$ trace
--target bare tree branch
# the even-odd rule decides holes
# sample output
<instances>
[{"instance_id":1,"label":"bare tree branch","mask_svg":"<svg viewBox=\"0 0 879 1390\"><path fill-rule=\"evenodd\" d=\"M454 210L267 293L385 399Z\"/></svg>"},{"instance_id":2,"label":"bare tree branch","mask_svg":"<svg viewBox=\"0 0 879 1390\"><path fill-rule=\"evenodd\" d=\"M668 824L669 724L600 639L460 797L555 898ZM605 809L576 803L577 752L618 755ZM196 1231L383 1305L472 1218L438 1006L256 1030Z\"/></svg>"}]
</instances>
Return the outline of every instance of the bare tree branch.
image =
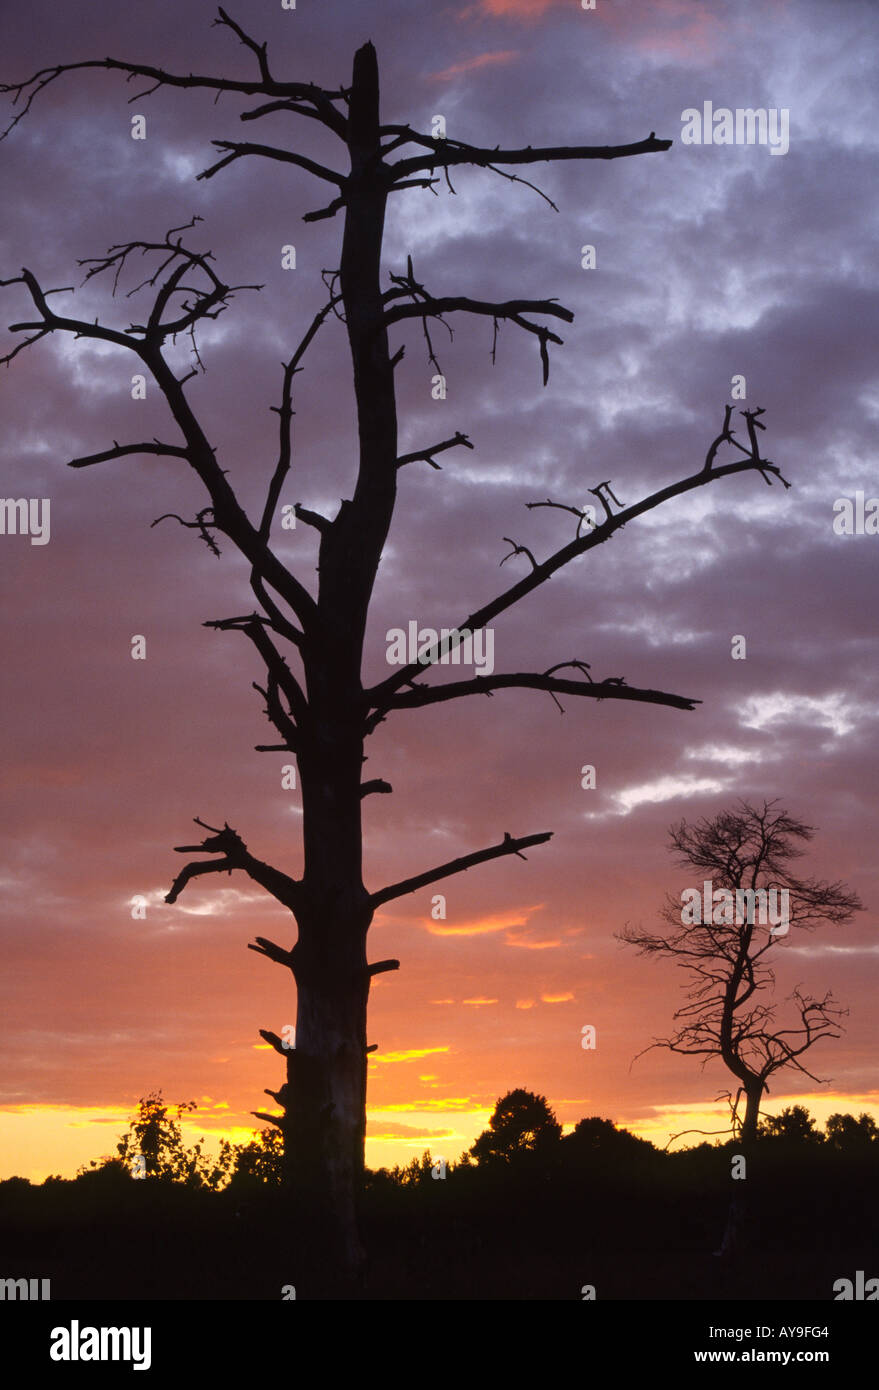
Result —
<instances>
[{"instance_id":1,"label":"bare tree branch","mask_svg":"<svg viewBox=\"0 0 879 1390\"><path fill-rule=\"evenodd\" d=\"M187 521L176 513L166 513L155 519L151 524L151 528L168 519L176 520L184 528L197 530L210 551L219 558L221 554L220 550L210 532L210 528L216 525L210 518L213 510L209 507L201 510L193 521Z\"/></svg>"},{"instance_id":2,"label":"bare tree branch","mask_svg":"<svg viewBox=\"0 0 879 1390\"><path fill-rule=\"evenodd\" d=\"M282 613L269 594L258 570L254 569L251 573L250 580L250 586L259 602L263 605L272 629L279 635L293 643L297 648L301 648L304 638L303 632L298 628Z\"/></svg>"},{"instance_id":3,"label":"bare tree branch","mask_svg":"<svg viewBox=\"0 0 879 1390\"><path fill-rule=\"evenodd\" d=\"M437 168L448 168L463 165L490 168L499 164L513 165L574 160L607 160L665 151L671 147L673 141L657 139L652 131L646 139L629 145L609 146L560 146L502 150L498 147L490 149L450 140L441 140L410 132L407 138L425 146L431 153L400 160L388 166L390 178L393 182L424 170L433 172ZM384 127L384 131L391 131L392 127Z\"/></svg>"},{"instance_id":4,"label":"bare tree branch","mask_svg":"<svg viewBox=\"0 0 879 1390\"><path fill-rule=\"evenodd\" d=\"M203 219L197 216L183 226L170 229L162 242L132 241L111 246L104 256L81 259L77 263L81 266L89 266L84 282L113 269L113 295L117 294L121 274L136 251L144 256L157 252L163 257L156 270L127 293L129 298L148 287L155 287L175 261L180 261L159 286L147 325L131 325L127 332L142 334L145 341L162 342L194 327L201 318L215 319L223 311L234 294L242 290L260 290L263 286L255 284L228 286L219 279L210 264L212 253L196 253L183 245L180 233L189 230ZM172 296L179 294L192 295L192 303L184 299L180 318L168 322L162 322L162 316ZM209 282L210 289L181 284L182 279L190 270L202 273Z\"/></svg>"},{"instance_id":5,"label":"bare tree branch","mask_svg":"<svg viewBox=\"0 0 879 1390\"><path fill-rule=\"evenodd\" d=\"M318 121L327 126L344 140L346 136L347 124L344 117L328 102L324 104L315 99L315 107L310 107L292 99L280 99L265 103L254 109L241 113L240 118L242 122L255 120L267 115L282 111L305 116Z\"/></svg>"},{"instance_id":6,"label":"bare tree branch","mask_svg":"<svg viewBox=\"0 0 879 1390\"><path fill-rule=\"evenodd\" d=\"M284 367L281 406L270 408L279 415L280 433L278 460L269 487L260 525L259 533L264 541L268 541L275 512L283 485L291 465L292 455L292 418L295 413L292 408L292 388L294 375L303 369L299 365L308 348L326 319L341 301L341 295L333 294L325 305L315 315L291 357Z\"/></svg>"},{"instance_id":7,"label":"bare tree branch","mask_svg":"<svg viewBox=\"0 0 879 1390\"><path fill-rule=\"evenodd\" d=\"M255 155L294 165L301 168L324 181L332 183L343 190L348 182L344 176L298 153L260 144L215 139L210 142L218 149L230 152L223 158L196 176L198 180L206 180L211 178L218 172L239 158Z\"/></svg>"},{"instance_id":8,"label":"bare tree branch","mask_svg":"<svg viewBox=\"0 0 879 1390\"><path fill-rule=\"evenodd\" d=\"M280 1037L276 1034L268 1030L259 1029L259 1035L276 1051L286 1059L289 1049L285 1047Z\"/></svg>"},{"instance_id":9,"label":"bare tree branch","mask_svg":"<svg viewBox=\"0 0 879 1390\"><path fill-rule=\"evenodd\" d=\"M257 937L255 943L248 943L247 948L266 957L276 963L292 968L294 960L293 952L283 948L263 937ZM286 1053L289 1049L283 1049L283 1043L280 1048Z\"/></svg>"},{"instance_id":10,"label":"bare tree branch","mask_svg":"<svg viewBox=\"0 0 879 1390\"><path fill-rule=\"evenodd\" d=\"M226 824L219 831L196 818L196 823L214 833L199 844L174 847L177 853L204 852L222 857L217 860L200 861L188 864L178 873L165 899L166 903L173 904L190 881L205 874L241 870L295 914L301 895L301 884L284 873L250 855L239 835Z\"/></svg>"},{"instance_id":11,"label":"bare tree branch","mask_svg":"<svg viewBox=\"0 0 879 1390\"><path fill-rule=\"evenodd\" d=\"M11 353L0 358L0 362L7 363L22 349L51 332L58 330L71 332L79 337L88 337L122 346L138 352L142 351L143 345L124 333L96 324L91 324L54 314L47 302L48 295L56 291L43 291L31 270L23 267L21 275L0 281L0 288L17 283L25 284L41 317L37 322L24 322L9 325L9 331L14 332L34 331L34 337L19 346Z\"/></svg>"},{"instance_id":12,"label":"bare tree branch","mask_svg":"<svg viewBox=\"0 0 879 1390\"><path fill-rule=\"evenodd\" d=\"M212 22L215 27L229 27L239 38L242 44L250 49L256 55L261 77L264 83L269 86L273 85L273 80L270 73L268 64L266 43L259 44L244 32L223 8L219 6L218 13L220 17Z\"/></svg>"},{"instance_id":13,"label":"bare tree branch","mask_svg":"<svg viewBox=\"0 0 879 1390\"><path fill-rule=\"evenodd\" d=\"M420 708L474 695L492 695L497 689L525 689L590 698L599 701L609 699L653 704L692 712L701 701L697 699L660 691L629 686L619 676L599 683L590 677L582 681L562 679L548 674L528 673L501 673L489 676L480 676L430 687L415 685L409 690L391 695L376 709L367 722L367 732L371 733L389 711Z\"/></svg>"},{"instance_id":14,"label":"bare tree branch","mask_svg":"<svg viewBox=\"0 0 879 1390\"><path fill-rule=\"evenodd\" d=\"M241 631L250 639L264 662L270 678L267 691L255 686L266 698L269 718L291 747L295 749L299 741L299 724L308 721L308 703L304 692L282 655L273 644L266 630L266 624L271 622L256 613L233 618L207 621L202 625L220 631ZM278 698L278 690L283 692L290 704L290 714L284 711Z\"/></svg>"},{"instance_id":15,"label":"bare tree branch","mask_svg":"<svg viewBox=\"0 0 879 1390\"><path fill-rule=\"evenodd\" d=\"M112 448L103 452L70 460L66 466L76 469L90 466L130 455L147 454L176 457L189 461L189 451L184 447L165 444L157 440L127 445L119 445L115 440Z\"/></svg>"},{"instance_id":16,"label":"bare tree branch","mask_svg":"<svg viewBox=\"0 0 879 1390\"><path fill-rule=\"evenodd\" d=\"M184 438L186 446L184 455L203 483L210 497L215 526L229 537L265 582L269 583L290 607L304 627L309 626L316 615L316 605L307 590L280 562L246 516L188 402L182 386L162 355L162 341L174 326L158 325L154 332L147 327L133 330L146 336L142 339L97 324L56 315L47 304L47 296L32 273L25 268L20 276L0 282L0 286L21 283L26 286L41 317L40 323L12 325L13 330L37 329L32 342L56 330L112 343L134 353L147 368L161 391ZM112 249L109 258L102 258L94 273L118 263ZM163 244L153 243L150 249L164 249ZM174 243L171 248L175 256L180 248ZM15 352L0 360L9 362ZM129 243L128 250L139 244Z\"/></svg>"},{"instance_id":17,"label":"bare tree branch","mask_svg":"<svg viewBox=\"0 0 879 1390\"><path fill-rule=\"evenodd\" d=\"M372 779L361 784L360 793L361 799L371 794L391 794L393 790L392 786L388 782L383 779Z\"/></svg>"},{"instance_id":18,"label":"bare tree branch","mask_svg":"<svg viewBox=\"0 0 879 1390\"><path fill-rule=\"evenodd\" d=\"M456 446L461 445L471 450L475 447L467 436L459 431L454 436L426 449L401 456L397 459L397 469L401 468L410 463L418 461L425 461L438 472L441 467L435 460L435 455Z\"/></svg>"},{"instance_id":19,"label":"bare tree branch","mask_svg":"<svg viewBox=\"0 0 879 1390\"><path fill-rule=\"evenodd\" d=\"M499 567L511 559L521 554L527 555L532 567L532 571L537 569L537 563L531 550L526 546L519 544L509 537L502 537L511 547L511 551L500 560Z\"/></svg>"},{"instance_id":20,"label":"bare tree branch","mask_svg":"<svg viewBox=\"0 0 879 1390\"><path fill-rule=\"evenodd\" d=\"M720 478L755 470L778 477L785 487L789 486L777 466L764 459L755 459L749 454L744 458L732 463L699 472L658 490L642 500L606 517L604 522L560 548L514 585L455 625L456 630L473 632L485 626L548 580L556 572L574 559L610 539L630 521L650 511L675 497L683 495ZM401 667L384 681L364 693L367 703L377 708L385 708L390 696L424 672L425 666L417 661Z\"/></svg>"},{"instance_id":21,"label":"bare tree branch","mask_svg":"<svg viewBox=\"0 0 879 1390\"><path fill-rule=\"evenodd\" d=\"M499 319L507 319L539 339L544 385L548 383L548 360L547 343L562 344L563 340L545 326L535 323L523 316L527 313L546 314L569 322L573 322L573 312L551 300L515 300L499 303L476 300L463 296L450 296L437 298L427 296L409 304L397 304L386 310L384 321L386 328L396 322L414 318L424 321L428 318L437 318L444 323L443 316L448 313L463 312ZM419 287L414 287L411 292L425 294Z\"/></svg>"},{"instance_id":22,"label":"bare tree branch","mask_svg":"<svg viewBox=\"0 0 879 1390\"><path fill-rule=\"evenodd\" d=\"M332 103L344 97L343 91L326 90L312 83L277 82L269 76L265 47L248 38L221 10L219 23L228 25L257 56L260 70L259 81L243 81L192 74L174 74L154 66L130 63L109 58L56 65L42 69L23 81L0 84L0 94L13 95L13 106L23 103L22 108L0 135L0 139L5 138L29 112L36 97L64 74L80 70L101 69L126 73L129 81L136 76L146 78L154 84L148 91L138 93L129 100L136 101L161 87L204 88L220 93L229 92L251 96L263 95L306 104L313 109L308 111L344 140L348 123Z\"/></svg>"},{"instance_id":23,"label":"bare tree branch","mask_svg":"<svg viewBox=\"0 0 879 1390\"><path fill-rule=\"evenodd\" d=\"M283 1134L285 1131L285 1122L283 1117L278 1115L273 1115L267 1112L262 1112L252 1111L251 1113L254 1117L266 1122Z\"/></svg>"},{"instance_id":24,"label":"bare tree branch","mask_svg":"<svg viewBox=\"0 0 879 1390\"><path fill-rule=\"evenodd\" d=\"M370 906L374 909L395 898L406 895L430 884L494 859L512 854L524 857L521 853L523 849L548 841L553 836L551 831L515 839L506 832L501 843L484 850L478 851L451 861L437 868L390 886L370 895Z\"/></svg>"},{"instance_id":25,"label":"bare tree branch","mask_svg":"<svg viewBox=\"0 0 879 1390\"><path fill-rule=\"evenodd\" d=\"M302 219L303 222L315 222L320 220L331 219L339 211L347 205L347 201L345 196L339 196L322 208L303 214Z\"/></svg>"},{"instance_id":26,"label":"bare tree branch","mask_svg":"<svg viewBox=\"0 0 879 1390\"><path fill-rule=\"evenodd\" d=\"M370 964L367 968L367 972L371 977L379 974L398 970L400 967L400 961L396 959L387 959Z\"/></svg>"},{"instance_id":27,"label":"bare tree branch","mask_svg":"<svg viewBox=\"0 0 879 1390\"><path fill-rule=\"evenodd\" d=\"M526 508L530 510L544 508L549 508L568 512L579 518L575 536L579 538L582 526L587 525L594 527L595 523L587 517L585 510L572 505L554 502L547 497L546 501L526 503Z\"/></svg>"}]
</instances>

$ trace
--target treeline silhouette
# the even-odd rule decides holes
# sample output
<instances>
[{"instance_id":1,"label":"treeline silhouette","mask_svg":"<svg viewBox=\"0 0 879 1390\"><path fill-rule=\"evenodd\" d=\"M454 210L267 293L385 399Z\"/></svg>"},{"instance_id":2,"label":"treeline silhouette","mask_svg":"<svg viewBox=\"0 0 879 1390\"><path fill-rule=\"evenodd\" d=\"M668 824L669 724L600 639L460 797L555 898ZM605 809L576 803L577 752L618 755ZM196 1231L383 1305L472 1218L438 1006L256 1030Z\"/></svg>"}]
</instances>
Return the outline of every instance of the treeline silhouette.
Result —
<instances>
[{"instance_id":1,"label":"treeline silhouette","mask_svg":"<svg viewBox=\"0 0 879 1390\"><path fill-rule=\"evenodd\" d=\"M836 1279L879 1276L879 1225L873 1196L879 1172L879 1130L870 1115L832 1114L821 1132L804 1106L794 1106L762 1121L749 1172L734 1182L735 1140L703 1142L669 1153L598 1116L584 1117L565 1135L545 1097L517 1088L499 1099L487 1128L456 1162L426 1152L406 1165L369 1171L362 1196L362 1227L370 1259L365 1299L580 1299L591 1288L598 1299L833 1299ZM297 1282L297 1251L307 1239L308 1217L281 1187L280 1135L264 1130L245 1144L222 1143L218 1156L182 1142L181 1119L194 1103L170 1107L155 1093L143 1099L114 1155L90 1163L72 1181L52 1176L40 1185L15 1177L0 1183L0 1225L6 1277L51 1277L53 1300L111 1298L260 1300L310 1296ZM731 1191L747 1183L749 1229L744 1248L734 1259L715 1256Z\"/></svg>"}]
</instances>

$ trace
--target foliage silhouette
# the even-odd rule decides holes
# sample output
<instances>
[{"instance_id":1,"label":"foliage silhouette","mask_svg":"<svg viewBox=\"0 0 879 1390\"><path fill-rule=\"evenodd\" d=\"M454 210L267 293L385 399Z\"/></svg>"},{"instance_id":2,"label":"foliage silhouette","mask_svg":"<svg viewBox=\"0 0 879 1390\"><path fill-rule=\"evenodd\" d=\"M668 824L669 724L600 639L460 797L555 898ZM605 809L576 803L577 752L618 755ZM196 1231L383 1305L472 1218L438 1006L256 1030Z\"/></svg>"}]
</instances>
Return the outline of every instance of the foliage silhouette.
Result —
<instances>
[{"instance_id":1,"label":"foliage silhouette","mask_svg":"<svg viewBox=\"0 0 879 1390\"><path fill-rule=\"evenodd\" d=\"M758 1130L758 1137L787 1143L806 1144L821 1144L825 1138L820 1131L816 1129L816 1122L807 1109L800 1105L785 1108L778 1116L768 1116L763 1119Z\"/></svg>"},{"instance_id":2,"label":"foliage silhouette","mask_svg":"<svg viewBox=\"0 0 879 1390\"><path fill-rule=\"evenodd\" d=\"M197 1109L195 1101L181 1102L172 1107L165 1103L160 1089L139 1100L137 1113L116 1146L119 1157L90 1162L81 1172L100 1171L106 1173L123 1172L136 1179L178 1183L215 1192L227 1183L235 1152L229 1141L221 1139L218 1158L212 1158L204 1149L204 1136L189 1149L184 1143L181 1126L182 1115ZM176 1119L171 1116L171 1108L176 1111Z\"/></svg>"},{"instance_id":3,"label":"foliage silhouette","mask_svg":"<svg viewBox=\"0 0 879 1390\"><path fill-rule=\"evenodd\" d=\"M545 1097L523 1089L515 1089L500 1098L490 1119L488 1130L482 1132L468 1152L478 1164L511 1163L525 1155L543 1154L561 1139L561 1128Z\"/></svg>"},{"instance_id":4,"label":"foliage silhouette","mask_svg":"<svg viewBox=\"0 0 879 1390\"><path fill-rule=\"evenodd\" d=\"M654 1145L624 1129L619 1128L610 1120L592 1116L580 1120L569 1135L563 1141L566 1149L580 1156L591 1154L611 1155L615 1157L656 1152Z\"/></svg>"},{"instance_id":5,"label":"foliage silhouette","mask_svg":"<svg viewBox=\"0 0 879 1390\"><path fill-rule=\"evenodd\" d=\"M230 1180L230 1188L261 1186L279 1187L282 1181L283 1161L283 1139L279 1130L265 1129L256 1133L248 1143L232 1146L234 1164Z\"/></svg>"},{"instance_id":6,"label":"foliage silhouette","mask_svg":"<svg viewBox=\"0 0 879 1390\"><path fill-rule=\"evenodd\" d=\"M872 1152L879 1152L879 1126L870 1114L863 1112L856 1118L851 1114L845 1114L837 1112L829 1116L825 1126L825 1141L828 1147L843 1153L863 1153L875 1146Z\"/></svg>"}]
</instances>

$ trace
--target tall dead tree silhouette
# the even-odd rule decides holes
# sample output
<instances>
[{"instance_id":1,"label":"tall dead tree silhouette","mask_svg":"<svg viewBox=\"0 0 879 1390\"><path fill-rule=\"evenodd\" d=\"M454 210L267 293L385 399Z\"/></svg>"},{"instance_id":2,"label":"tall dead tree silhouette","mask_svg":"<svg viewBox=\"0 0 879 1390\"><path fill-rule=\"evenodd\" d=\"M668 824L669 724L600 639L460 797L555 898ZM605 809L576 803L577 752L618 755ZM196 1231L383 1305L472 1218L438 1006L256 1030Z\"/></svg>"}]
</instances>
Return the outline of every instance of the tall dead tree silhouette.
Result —
<instances>
[{"instance_id":1,"label":"tall dead tree silhouette","mask_svg":"<svg viewBox=\"0 0 879 1390\"><path fill-rule=\"evenodd\" d=\"M302 335L284 368L279 405L279 446L259 518L247 515L186 395L187 374L179 378L166 361L166 344L222 312L236 293L258 286L229 285L220 278L209 253L191 249L193 222L154 241L130 241L86 262L88 278L107 272L117 280L135 254L156 257L157 269L140 288L154 292L149 315L124 331L56 313L37 276L28 269L0 283L26 291L36 312L9 327L25 336L3 361L53 333L101 340L130 351L161 390L180 435L176 443L151 440L120 444L68 463L78 469L134 454L181 458L198 474L208 503L187 525L214 549L223 537L246 558L255 608L210 625L248 638L265 667L265 711L281 741L268 747L295 755L301 781L304 867L299 879L252 856L237 829L200 823L207 836L179 851L207 855L183 866L165 899L172 904L192 880L233 870L243 871L289 911L298 931L292 947L259 938L249 947L293 973L297 996L295 1049L287 1049L275 1032L262 1032L286 1063L286 1080L274 1095L282 1114L270 1118L284 1133L287 1175L319 1214L327 1263L354 1274L363 1264L355 1209L364 1163L368 992L376 973L398 969L398 960L367 961L367 931L380 905L476 866L542 844L552 832L502 836L495 844L373 891L362 877L361 800L392 789L381 777L363 781L364 741L383 720L400 711L512 688L594 700L613 699L692 710L694 699L626 684L620 677L596 679L580 656L541 671L504 672L432 686L425 677L442 652L437 648L366 689L361 678L365 626L379 562L391 526L400 468L471 443L463 432L401 457L398 450L394 371L404 349L389 345L389 329L463 313L508 322L536 338L544 384L548 380L549 347L562 341L548 324L572 321L572 313L552 299L488 301L431 292L416 278L412 262L383 289L379 272L387 198L403 190L431 188L458 166L476 166L525 183L511 168L544 162L617 159L666 151L673 142L650 135L636 143L613 146L489 148L423 134L406 124L384 124L380 117L378 64L372 42L355 53L351 85L334 90L274 76L267 51L220 8L218 20L253 54L256 71L251 81L184 74L110 58L52 66L2 89L15 100L11 131L45 89L69 71L106 68L148 82L143 96L164 87L201 88L259 100L240 116L247 123L281 110L317 123L338 140L345 168L337 170L293 149L216 139L221 157L197 177L212 178L235 161L253 156L291 164L330 188L330 202L304 215L309 222L345 214L339 270L326 277L329 298ZM343 316L351 352L360 456L352 495L331 518L296 504L296 516L319 533L319 575L315 594L282 562L273 546L273 531L292 460L291 423L294 378L313 339L334 311ZM548 499L532 503L576 518L576 533L541 561L515 541L510 554L530 563L526 575L453 625L456 632L477 632L542 586L552 575L655 507L723 478L751 471L789 485L759 450L760 410L744 411L748 443L735 439L728 405L720 432L695 471L629 506L620 506L604 481L591 489L600 523L588 526L585 509ZM732 462L716 461L721 445L732 446Z\"/></svg>"}]
</instances>

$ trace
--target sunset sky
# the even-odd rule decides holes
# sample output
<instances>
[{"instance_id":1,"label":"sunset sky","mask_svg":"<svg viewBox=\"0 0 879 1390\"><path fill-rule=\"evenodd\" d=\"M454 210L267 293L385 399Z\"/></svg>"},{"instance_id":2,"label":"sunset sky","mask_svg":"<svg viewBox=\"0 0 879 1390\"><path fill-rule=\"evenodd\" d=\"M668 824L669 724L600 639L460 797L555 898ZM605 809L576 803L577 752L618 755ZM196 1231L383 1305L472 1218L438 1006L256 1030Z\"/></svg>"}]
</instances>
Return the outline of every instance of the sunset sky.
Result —
<instances>
[{"instance_id":1,"label":"sunset sky","mask_svg":"<svg viewBox=\"0 0 879 1390\"><path fill-rule=\"evenodd\" d=\"M565 1125L599 1114L661 1143L680 1129L722 1127L727 1071L645 1047L671 1030L683 975L618 943L622 926L655 924L664 897L694 882L669 856L668 825L772 797L818 830L803 872L846 882L867 906L849 926L791 934L777 946L778 995L830 989L849 1010L844 1038L817 1046L806 1062L827 1085L790 1073L776 1077L766 1109L802 1102L822 1121L834 1110L879 1112L876 582L879 535L834 533L834 501L879 495L876 10L874 0L598 0L592 12L575 0L297 0L253 0L230 11L268 50L276 75L335 88L349 82L354 49L372 38L379 54L383 119L425 130L442 114L450 137L488 146L629 143L654 133L675 142L666 154L523 170L560 208L485 170L454 172L450 190L394 193L386 226L384 276L413 267L432 294L558 299L575 312L543 389L536 341L505 324L493 367L491 320L456 317L431 332L448 395L434 401L426 346L417 326L393 325L402 453L465 431L476 447L406 468L373 603L363 678L382 680L390 627L452 627L528 569L522 556L499 568L510 535L542 557L572 536L571 517L523 506L548 497L581 506L603 478L626 505L699 468L741 374L749 407L765 407L764 449L793 485L789 493L751 474L721 481L651 513L553 578L494 625L495 671L540 670L577 657L605 676L698 699L696 711L570 699L523 691L390 716L369 741L367 771L395 788L364 803L366 885L373 890L512 835L553 831L551 842L386 905L370 931L371 958L400 957L401 971L376 978L370 1000L369 1164L404 1162L425 1148L454 1159L486 1124L497 1097L516 1086L544 1093ZM128 440L177 437L156 389L132 400L133 361L115 347L54 339L23 352L2 375L1 496L51 499L50 543L0 535L3 958L0 1174L44 1178L109 1152L143 1094L199 1102L186 1136L248 1135L282 1074L258 1032L296 1021L292 977L245 947L257 934L293 944L286 913L242 874L191 887L173 908L162 901L201 819L235 826L253 853L295 874L301 869L299 792L281 788L283 756L252 751L273 738L251 683L264 673L246 641L202 624L252 609L245 567L226 546L220 560L162 512L192 516L207 500L180 460L131 458L73 472L64 463ZM210 139L261 139L337 164L343 153L316 124L284 113L241 127L247 98L165 90L139 100L119 74L79 72L54 83L0 148L0 279L29 267L46 287L81 285L79 260L202 217L189 239L231 284L259 282L198 336L206 372L188 385L189 399L253 516L273 467L282 364L327 296L319 272L338 266L342 220L302 222L328 195L307 173L265 160L243 159L207 182L194 177L217 158ZM33 0L0 13L0 79L105 54L173 70L250 77L255 63L202 0L123 6L104 0ZM356 438L347 344L342 324L330 319L296 377L295 464L284 498L332 514L353 489ZM790 148L681 143L683 111L718 107L789 110ZM148 311L148 296L125 300L104 276L52 304L124 328ZM279 547L306 584L316 584L314 533L300 524ZM20 285L2 289L2 353L19 340L4 325L31 317ZM435 891L447 895L447 919L431 919ZM147 660L131 660L132 635L146 636ZM296 245L296 270L282 270L281 247ZM596 789L581 788L582 765L596 766ZM731 659L733 636L746 636L747 659ZM130 138L136 113L146 116L146 140ZM580 1047L585 1024L597 1028L596 1050ZM596 247L596 269L580 268L585 244Z\"/></svg>"}]
</instances>

